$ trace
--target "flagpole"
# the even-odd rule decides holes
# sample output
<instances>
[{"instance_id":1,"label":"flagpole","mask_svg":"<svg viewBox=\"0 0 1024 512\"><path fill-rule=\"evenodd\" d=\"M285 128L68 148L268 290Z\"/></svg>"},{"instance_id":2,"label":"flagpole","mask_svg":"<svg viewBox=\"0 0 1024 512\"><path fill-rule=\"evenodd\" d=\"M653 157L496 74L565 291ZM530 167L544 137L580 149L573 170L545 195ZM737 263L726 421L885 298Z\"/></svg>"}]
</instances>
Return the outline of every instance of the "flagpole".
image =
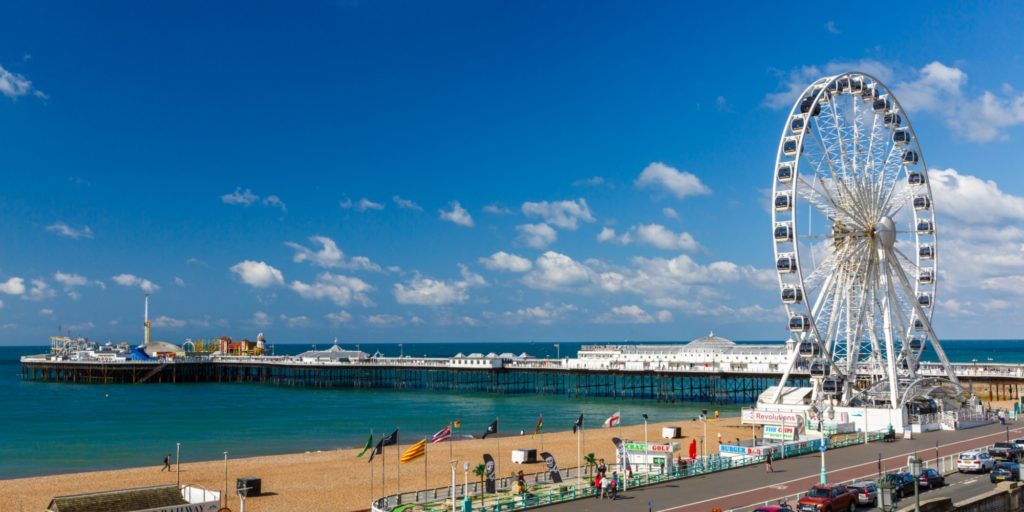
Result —
<instances>
[{"instance_id":1,"label":"flagpole","mask_svg":"<svg viewBox=\"0 0 1024 512\"><path fill-rule=\"evenodd\" d=\"M577 470L577 496L582 496L582 466L581 451L580 440L582 432L582 425L578 426L576 435L577 439L577 461L578 465Z\"/></svg>"},{"instance_id":2,"label":"flagpole","mask_svg":"<svg viewBox=\"0 0 1024 512\"><path fill-rule=\"evenodd\" d=\"M501 478L500 465L501 452L500 447L500 439L499 435L500 429L499 421L500 417L496 416L495 424L496 428L495 437L497 445L496 473L499 477L499 483Z\"/></svg>"},{"instance_id":3,"label":"flagpole","mask_svg":"<svg viewBox=\"0 0 1024 512\"><path fill-rule=\"evenodd\" d=\"M453 454L453 447L452 443L454 439L454 432L453 421L449 421L449 459L454 461Z\"/></svg>"},{"instance_id":4,"label":"flagpole","mask_svg":"<svg viewBox=\"0 0 1024 512\"><path fill-rule=\"evenodd\" d=\"M397 476L397 492L399 504L401 504L401 465L400 456L399 458ZM401 453L400 446L400 435L396 435L396 452L400 454ZM395 432L398 433L400 429L397 426Z\"/></svg>"},{"instance_id":5,"label":"flagpole","mask_svg":"<svg viewBox=\"0 0 1024 512\"><path fill-rule=\"evenodd\" d=\"M428 481L427 475L428 471L427 462L427 447L425 442L424 445L424 490L428 489L429 487L427 483Z\"/></svg>"},{"instance_id":6,"label":"flagpole","mask_svg":"<svg viewBox=\"0 0 1024 512\"><path fill-rule=\"evenodd\" d=\"M371 501L371 505L374 500L373 481L375 477L375 471L373 470L372 461L370 467L371 471L371 476L370 480L371 486L370 493ZM371 445L372 443L373 433L373 429L371 428L370 435L371 441ZM371 454L372 456L372 451Z\"/></svg>"}]
</instances>

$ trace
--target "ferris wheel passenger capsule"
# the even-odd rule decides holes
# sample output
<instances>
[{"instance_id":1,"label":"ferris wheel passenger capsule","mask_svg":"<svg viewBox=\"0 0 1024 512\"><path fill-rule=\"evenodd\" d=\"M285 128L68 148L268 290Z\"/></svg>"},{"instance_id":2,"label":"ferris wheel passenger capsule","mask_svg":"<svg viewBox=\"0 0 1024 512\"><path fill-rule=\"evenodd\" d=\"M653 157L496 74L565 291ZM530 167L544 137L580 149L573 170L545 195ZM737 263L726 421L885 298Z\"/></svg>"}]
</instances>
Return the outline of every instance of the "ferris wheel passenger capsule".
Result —
<instances>
[{"instance_id":1,"label":"ferris wheel passenger capsule","mask_svg":"<svg viewBox=\"0 0 1024 512\"><path fill-rule=\"evenodd\" d=\"M823 380L822 385L822 391L826 394L833 395L837 393L839 385L838 379L832 377L828 377Z\"/></svg>"},{"instance_id":2,"label":"ferris wheel passenger capsule","mask_svg":"<svg viewBox=\"0 0 1024 512\"><path fill-rule=\"evenodd\" d=\"M924 342L922 337L916 336L910 339L909 345L910 349L915 351L920 350L923 346Z\"/></svg>"},{"instance_id":3,"label":"ferris wheel passenger capsule","mask_svg":"<svg viewBox=\"0 0 1024 512\"><path fill-rule=\"evenodd\" d=\"M893 135L893 142L898 145L905 145L909 143L911 139L911 135L909 131L905 128L894 130Z\"/></svg>"},{"instance_id":4,"label":"ferris wheel passenger capsule","mask_svg":"<svg viewBox=\"0 0 1024 512\"><path fill-rule=\"evenodd\" d=\"M922 220L917 223L916 229L919 234L930 234L934 232L934 224L929 220Z\"/></svg>"},{"instance_id":5,"label":"ferris wheel passenger capsule","mask_svg":"<svg viewBox=\"0 0 1024 512\"><path fill-rule=\"evenodd\" d=\"M790 124L791 131L796 135L801 134L804 130L806 126L806 119L801 116L794 116Z\"/></svg>"},{"instance_id":6,"label":"ferris wheel passenger capsule","mask_svg":"<svg viewBox=\"0 0 1024 512\"><path fill-rule=\"evenodd\" d=\"M776 173L777 179L782 183L788 183L792 181L794 174L794 162L782 162L778 167Z\"/></svg>"},{"instance_id":7,"label":"ferris wheel passenger capsule","mask_svg":"<svg viewBox=\"0 0 1024 512\"><path fill-rule=\"evenodd\" d=\"M913 200L913 205L914 209L920 211L929 209L931 205L930 197L926 195L918 195Z\"/></svg>"},{"instance_id":8,"label":"ferris wheel passenger capsule","mask_svg":"<svg viewBox=\"0 0 1024 512\"><path fill-rule=\"evenodd\" d=\"M934 280L934 276L932 270L928 269L922 269L918 274L918 282L922 284L931 284Z\"/></svg>"},{"instance_id":9,"label":"ferris wheel passenger capsule","mask_svg":"<svg viewBox=\"0 0 1024 512\"><path fill-rule=\"evenodd\" d=\"M918 155L915 151L909 150L903 153L902 160L904 164L909 165L913 165L917 164L919 159Z\"/></svg>"},{"instance_id":10,"label":"ferris wheel passenger capsule","mask_svg":"<svg viewBox=\"0 0 1024 512\"><path fill-rule=\"evenodd\" d=\"M883 122L885 126L893 127L893 128L901 126L902 120L900 114L891 112L885 114L883 118Z\"/></svg>"},{"instance_id":11,"label":"ferris wheel passenger capsule","mask_svg":"<svg viewBox=\"0 0 1024 512\"><path fill-rule=\"evenodd\" d=\"M826 377L830 375L830 366L825 360L819 359L812 363L810 367L810 373L812 377Z\"/></svg>"},{"instance_id":12,"label":"ferris wheel passenger capsule","mask_svg":"<svg viewBox=\"0 0 1024 512\"><path fill-rule=\"evenodd\" d=\"M926 330L925 329L924 323L921 319L917 318L915 318L913 322L913 329L918 332L922 332Z\"/></svg>"},{"instance_id":13,"label":"ferris wheel passenger capsule","mask_svg":"<svg viewBox=\"0 0 1024 512\"><path fill-rule=\"evenodd\" d=\"M774 229L774 238L776 242L793 242L793 230L791 222L783 222L781 223L777 223Z\"/></svg>"},{"instance_id":14,"label":"ferris wheel passenger capsule","mask_svg":"<svg viewBox=\"0 0 1024 512\"><path fill-rule=\"evenodd\" d=\"M809 321L807 315L792 315L789 320L789 330L795 332L807 332L809 329Z\"/></svg>"},{"instance_id":15,"label":"ferris wheel passenger capsule","mask_svg":"<svg viewBox=\"0 0 1024 512\"><path fill-rule=\"evenodd\" d=\"M775 210L781 212L785 211L789 211L792 207L792 197L789 193L785 192L780 192L776 194L774 201L774 206Z\"/></svg>"},{"instance_id":16,"label":"ferris wheel passenger capsule","mask_svg":"<svg viewBox=\"0 0 1024 512\"><path fill-rule=\"evenodd\" d=\"M923 172L915 171L910 171L907 175L908 183L911 185L920 185L924 184L925 180L925 176Z\"/></svg>"},{"instance_id":17,"label":"ferris wheel passenger capsule","mask_svg":"<svg viewBox=\"0 0 1024 512\"><path fill-rule=\"evenodd\" d=\"M862 76L854 76L850 78L849 87L849 91L854 94L861 94L864 88L864 81Z\"/></svg>"},{"instance_id":18,"label":"ferris wheel passenger capsule","mask_svg":"<svg viewBox=\"0 0 1024 512\"><path fill-rule=\"evenodd\" d=\"M819 349L817 344L812 342L805 341L799 344L799 355L803 357L816 357L819 353Z\"/></svg>"},{"instance_id":19,"label":"ferris wheel passenger capsule","mask_svg":"<svg viewBox=\"0 0 1024 512\"><path fill-rule=\"evenodd\" d=\"M784 141L783 146L783 153L787 156L796 156L798 152L803 153L803 146L799 142L798 137L789 137Z\"/></svg>"},{"instance_id":20,"label":"ferris wheel passenger capsule","mask_svg":"<svg viewBox=\"0 0 1024 512\"><path fill-rule=\"evenodd\" d=\"M876 113L888 111L891 107L891 102L887 96L879 96L874 100L873 105L873 109Z\"/></svg>"},{"instance_id":21,"label":"ferris wheel passenger capsule","mask_svg":"<svg viewBox=\"0 0 1024 512\"><path fill-rule=\"evenodd\" d=\"M917 298L918 304L923 307L930 307L932 303L931 295L927 293L920 293Z\"/></svg>"},{"instance_id":22,"label":"ferris wheel passenger capsule","mask_svg":"<svg viewBox=\"0 0 1024 512\"><path fill-rule=\"evenodd\" d=\"M821 107L820 103L816 102L815 99L818 91L816 90L809 95L803 98L801 101L799 109L802 114L809 114L812 116L820 115Z\"/></svg>"},{"instance_id":23,"label":"ferris wheel passenger capsule","mask_svg":"<svg viewBox=\"0 0 1024 512\"><path fill-rule=\"evenodd\" d=\"M797 272L797 262L793 253L783 253L778 256L777 261L777 270L780 274Z\"/></svg>"},{"instance_id":24,"label":"ferris wheel passenger capsule","mask_svg":"<svg viewBox=\"0 0 1024 512\"><path fill-rule=\"evenodd\" d=\"M935 255L935 248L931 245L921 245L918 250L918 254L921 259L934 259Z\"/></svg>"},{"instance_id":25,"label":"ferris wheel passenger capsule","mask_svg":"<svg viewBox=\"0 0 1024 512\"><path fill-rule=\"evenodd\" d=\"M862 96L866 102L872 102L880 96L877 90L876 84L872 83L864 86L862 92Z\"/></svg>"},{"instance_id":26,"label":"ferris wheel passenger capsule","mask_svg":"<svg viewBox=\"0 0 1024 512\"><path fill-rule=\"evenodd\" d=\"M803 293L801 287L794 285L785 285L781 292L781 298L784 304L800 304L803 300Z\"/></svg>"}]
</instances>

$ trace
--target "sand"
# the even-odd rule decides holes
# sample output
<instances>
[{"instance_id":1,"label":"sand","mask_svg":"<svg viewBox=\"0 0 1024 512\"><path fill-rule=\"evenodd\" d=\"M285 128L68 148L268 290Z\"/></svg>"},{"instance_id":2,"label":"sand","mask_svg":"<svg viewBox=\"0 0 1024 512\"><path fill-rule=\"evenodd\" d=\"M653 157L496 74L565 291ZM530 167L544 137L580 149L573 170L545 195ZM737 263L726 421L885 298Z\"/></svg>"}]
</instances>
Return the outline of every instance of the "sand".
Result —
<instances>
[{"instance_id":1,"label":"sand","mask_svg":"<svg viewBox=\"0 0 1024 512\"><path fill-rule=\"evenodd\" d=\"M246 500L246 509L251 512L300 510L307 511L365 510L369 508L371 468L374 476L374 496L381 497L381 465L379 457L371 464L355 456L360 450L345 449L329 451L234 459L228 461L228 485L233 488L236 477L262 477L262 490L267 495ZM0 481L0 510L43 511L53 496L174 483L177 474L160 471L160 466L57 475ZM542 436L544 450L552 453L562 468L576 465L576 436L570 431L545 433L541 436L517 436L459 441L451 444L452 455L458 462L457 479L460 486L464 477L462 461L469 461L471 468L482 462L482 453L490 453L498 460L498 476L507 476L519 470L529 473L545 471L544 463L520 465L511 463L511 450L531 447L540 450ZM401 465L401 487L403 491L450 485L449 444L428 445L426 467L422 459ZM620 428L584 430L583 453L592 452L612 464L615 458L611 437L643 441L645 428L640 424ZM224 487L224 462L220 461L182 463L181 482L218 490ZM751 438L750 426L739 426L739 418L725 418L707 423L709 453L717 452L717 434L721 431L723 439ZM662 425L683 427L684 438L676 441L685 455L691 438L704 436L702 422L686 420L648 425L649 441L660 441ZM398 451L389 446L386 453L387 473L386 488L390 494L397 490ZM232 491L228 505L233 510L238 510L239 501Z\"/></svg>"}]
</instances>

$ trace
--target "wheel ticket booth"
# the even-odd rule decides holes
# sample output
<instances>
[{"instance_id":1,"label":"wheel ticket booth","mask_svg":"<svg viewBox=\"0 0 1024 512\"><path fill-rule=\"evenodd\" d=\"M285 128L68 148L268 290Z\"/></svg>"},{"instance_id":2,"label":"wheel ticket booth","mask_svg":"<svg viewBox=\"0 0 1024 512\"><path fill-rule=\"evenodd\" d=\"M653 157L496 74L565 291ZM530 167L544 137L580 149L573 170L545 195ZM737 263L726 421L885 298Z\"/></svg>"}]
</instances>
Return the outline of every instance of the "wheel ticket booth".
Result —
<instances>
[{"instance_id":1,"label":"wheel ticket booth","mask_svg":"<svg viewBox=\"0 0 1024 512\"><path fill-rule=\"evenodd\" d=\"M651 442L647 443L630 441L624 442L625 453L634 472L635 473L670 474L675 470L674 453L680 449L678 443L661 443ZM621 467L623 461L617 451L617 462Z\"/></svg>"},{"instance_id":2,"label":"wheel ticket booth","mask_svg":"<svg viewBox=\"0 0 1024 512\"><path fill-rule=\"evenodd\" d=\"M779 455L785 456L785 451L781 449L800 439L800 435L803 431L804 419L802 414L793 412L767 411L747 408L742 410L741 417L741 423L745 425L751 425L752 430L758 426L762 426L761 441L764 445L773 448L779 448ZM752 450L743 450L750 454L758 453L756 436L752 435Z\"/></svg>"}]
</instances>

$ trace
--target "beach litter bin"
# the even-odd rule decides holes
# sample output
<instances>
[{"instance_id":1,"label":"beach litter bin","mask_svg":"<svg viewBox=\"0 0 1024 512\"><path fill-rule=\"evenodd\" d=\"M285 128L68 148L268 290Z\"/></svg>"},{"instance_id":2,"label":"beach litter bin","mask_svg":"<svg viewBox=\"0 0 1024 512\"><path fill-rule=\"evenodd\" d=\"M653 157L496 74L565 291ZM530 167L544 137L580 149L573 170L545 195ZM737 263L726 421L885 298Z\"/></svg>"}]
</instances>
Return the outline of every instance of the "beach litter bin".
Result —
<instances>
[{"instance_id":1,"label":"beach litter bin","mask_svg":"<svg viewBox=\"0 0 1024 512\"><path fill-rule=\"evenodd\" d=\"M669 439L677 439L682 437L681 431L681 427L674 426L676 427L662 427L662 438Z\"/></svg>"},{"instance_id":2,"label":"beach litter bin","mask_svg":"<svg viewBox=\"0 0 1024 512\"><path fill-rule=\"evenodd\" d=\"M239 495L247 498L261 496L261 479L252 477L244 477L242 478L238 478L236 482L236 490Z\"/></svg>"},{"instance_id":3,"label":"beach litter bin","mask_svg":"<svg viewBox=\"0 0 1024 512\"><path fill-rule=\"evenodd\" d=\"M537 462L537 449L518 449L512 451L512 462L521 464L524 463L533 463Z\"/></svg>"}]
</instances>

